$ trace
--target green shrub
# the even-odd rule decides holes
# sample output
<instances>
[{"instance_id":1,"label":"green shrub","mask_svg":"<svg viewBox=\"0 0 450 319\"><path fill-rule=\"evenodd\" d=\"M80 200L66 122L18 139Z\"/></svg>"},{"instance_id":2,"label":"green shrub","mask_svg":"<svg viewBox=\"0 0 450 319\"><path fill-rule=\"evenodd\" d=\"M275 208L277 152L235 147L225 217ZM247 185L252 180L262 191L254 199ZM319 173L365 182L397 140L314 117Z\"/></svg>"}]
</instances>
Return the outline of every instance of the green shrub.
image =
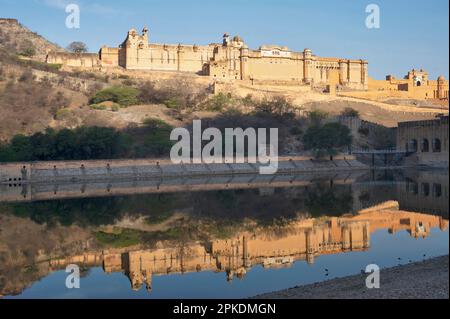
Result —
<instances>
[{"instance_id":1,"label":"green shrub","mask_svg":"<svg viewBox=\"0 0 450 319\"><path fill-rule=\"evenodd\" d=\"M16 58L14 62L15 62L21 65L31 67L31 68L54 73L58 72L62 67L62 64L51 64L39 61L31 60L23 60L17 57Z\"/></svg>"},{"instance_id":2,"label":"green shrub","mask_svg":"<svg viewBox=\"0 0 450 319\"><path fill-rule=\"evenodd\" d=\"M122 248L137 245L141 242L140 232L135 230L128 229L119 230L115 233L95 232L95 236L98 242L103 245L109 247L118 248Z\"/></svg>"},{"instance_id":3,"label":"green shrub","mask_svg":"<svg viewBox=\"0 0 450 319\"><path fill-rule=\"evenodd\" d=\"M150 118L148 118L143 121L143 124L150 128L155 129L171 130L174 128L168 124L164 121L160 119Z\"/></svg>"},{"instance_id":4,"label":"green shrub","mask_svg":"<svg viewBox=\"0 0 450 319\"><path fill-rule=\"evenodd\" d=\"M55 119L58 120L63 120L70 116L71 115L71 111L69 109L65 108L61 109L60 108L57 112L56 110Z\"/></svg>"},{"instance_id":5,"label":"green shrub","mask_svg":"<svg viewBox=\"0 0 450 319\"><path fill-rule=\"evenodd\" d=\"M20 46L20 50L19 54L26 57L32 57L36 55L36 49L31 41L27 39L28 40L24 40L24 41Z\"/></svg>"},{"instance_id":6,"label":"green shrub","mask_svg":"<svg viewBox=\"0 0 450 319\"><path fill-rule=\"evenodd\" d=\"M93 110L106 110L107 108L107 106L106 105L96 104L91 104L90 107Z\"/></svg>"},{"instance_id":7,"label":"green shrub","mask_svg":"<svg viewBox=\"0 0 450 319\"><path fill-rule=\"evenodd\" d=\"M25 70L19 78L18 81L21 82L30 82L35 80L35 77L32 71L33 70L28 69L26 70Z\"/></svg>"},{"instance_id":8,"label":"green shrub","mask_svg":"<svg viewBox=\"0 0 450 319\"><path fill-rule=\"evenodd\" d=\"M164 101L163 104L168 108L178 110L182 109L180 100L177 98L173 97L169 99Z\"/></svg>"},{"instance_id":9,"label":"green shrub","mask_svg":"<svg viewBox=\"0 0 450 319\"><path fill-rule=\"evenodd\" d=\"M120 109L120 105L115 103L111 106L111 111L114 112L118 112Z\"/></svg>"},{"instance_id":10,"label":"green shrub","mask_svg":"<svg viewBox=\"0 0 450 319\"><path fill-rule=\"evenodd\" d=\"M57 71L61 69L63 65L61 64L46 64L47 67L52 70Z\"/></svg>"},{"instance_id":11,"label":"green shrub","mask_svg":"<svg viewBox=\"0 0 450 319\"><path fill-rule=\"evenodd\" d=\"M253 99L253 96L251 94L247 94L246 97L244 97L241 101L244 106L253 106L255 103Z\"/></svg>"},{"instance_id":12,"label":"green shrub","mask_svg":"<svg viewBox=\"0 0 450 319\"><path fill-rule=\"evenodd\" d=\"M222 93L220 93L210 98L204 105L204 109L208 111L219 112L220 112L229 107L233 106L233 99L230 95Z\"/></svg>"},{"instance_id":13,"label":"green shrub","mask_svg":"<svg viewBox=\"0 0 450 319\"><path fill-rule=\"evenodd\" d=\"M121 87L115 86L97 92L91 99L91 104L98 104L104 102L109 101L117 103L122 106L128 106L138 104L138 98L139 92L136 88L130 87Z\"/></svg>"},{"instance_id":14,"label":"green shrub","mask_svg":"<svg viewBox=\"0 0 450 319\"><path fill-rule=\"evenodd\" d=\"M122 85L129 86L134 86L135 84L134 80L130 79L127 79L122 82L124 84Z\"/></svg>"}]
</instances>

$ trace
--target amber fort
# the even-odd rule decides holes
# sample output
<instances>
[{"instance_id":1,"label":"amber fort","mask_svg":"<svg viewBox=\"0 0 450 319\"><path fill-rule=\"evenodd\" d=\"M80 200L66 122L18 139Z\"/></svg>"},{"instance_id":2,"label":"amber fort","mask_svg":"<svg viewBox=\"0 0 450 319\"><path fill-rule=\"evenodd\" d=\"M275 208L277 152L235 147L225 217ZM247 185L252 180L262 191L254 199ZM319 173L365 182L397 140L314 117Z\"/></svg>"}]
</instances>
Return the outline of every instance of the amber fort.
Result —
<instances>
[{"instance_id":1,"label":"amber fort","mask_svg":"<svg viewBox=\"0 0 450 319\"><path fill-rule=\"evenodd\" d=\"M208 45L162 44L151 43L149 28L145 28L140 32L133 28L128 33L123 43L116 47L103 46L98 53L77 54L61 52L49 52L46 63L61 64L67 67L86 68L101 70L115 68L133 71L176 72L190 73L209 77L217 81L239 80L244 81L260 81L306 85L327 86L332 92L337 89L346 90L371 91L403 92L403 97L426 99L448 99L448 81L442 76L435 80L430 79L426 71L413 69L401 80L390 74L383 80L376 80L369 77L368 61L361 59L353 59L330 57L320 57L314 54L312 50L307 48L300 52L295 52L283 45L263 45L255 50L250 48L240 36L231 36L225 32L221 43L212 43Z\"/></svg>"}]
</instances>

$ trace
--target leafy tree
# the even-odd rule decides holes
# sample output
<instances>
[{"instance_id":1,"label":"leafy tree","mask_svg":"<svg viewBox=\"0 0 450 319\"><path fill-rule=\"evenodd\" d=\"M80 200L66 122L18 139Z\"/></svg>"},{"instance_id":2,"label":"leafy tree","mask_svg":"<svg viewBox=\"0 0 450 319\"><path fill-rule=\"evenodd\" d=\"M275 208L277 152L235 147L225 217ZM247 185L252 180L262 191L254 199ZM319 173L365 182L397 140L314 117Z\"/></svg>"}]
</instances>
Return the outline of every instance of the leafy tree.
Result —
<instances>
[{"instance_id":1,"label":"leafy tree","mask_svg":"<svg viewBox=\"0 0 450 319\"><path fill-rule=\"evenodd\" d=\"M328 188L323 185L319 185L322 187L317 187L314 192L309 192L305 201L305 205L307 208L309 213L314 216L321 216L326 212L327 216L341 216L352 212L353 198L349 190L342 193L338 192L332 188Z\"/></svg>"},{"instance_id":2,"label":"leafy tree","mask_svg":"<svg viewBox=\"0 0 450 319\"><path fill-rule=\"evenodd\" d=\"M303 137L304 146L306 150L311 150L317 158L321 157L327 154L331 156L336 154L338 149L351 146L352 140L352 136L349 128L339 123L329 123L322 126L313 126L309 128Z\"/></svg>"},{"instance_id":3,"label":"leafy tree","mask_svg":"<svg viewBox=\"0 0 450 319\"><path fill-rule=\"evenodd\" d=\"M169 125L163 121L156 119L146 119L144 123L146 127L146 133L143 141L143 145L136 146L136 152L138 156L140 155L144 156L146 154L152 154L157 156L161 156L169 153L171 149L174 144L170 139L170 135L173 128Z\"/></svg>"},{"instance_id":4,"label":"leafy tree","mask_svg":"<svg viewBox=\"0 0 450 319\"><path fill-rule=\"evenodd\" d=\"M295 109L294 105L289 102L285 97L281 96L277 96L272 99L264 99L259 103L256 104L255 109L259 113L267 114L280 117L295 117Z\"/></svg>"},{"instance_id":5,"label":"leafy tree","mask_svg":"<svg viewBox=\"0 0 450 319\"><path fill-rule=\"evenodd\" d=\"M6 145L0 144L0 162L13 162L17 160L16 157L16 155L12 149L9 145Z\"/></svg>"},{"instance_id":6,"label":"leafy tree","mask_svg":"<svg viewBox=\"0 0 450 319\"><path fill-rule=\"evenodd\" d=\"M356 110L350 107L346 107L341 113L341 116L347 117L351 117L358 118L360 117L359 111Z\"/></svg>"},{"instance_id":7,"label":"leafy tree","mask_svg":"<svg viewBox=\"0 0 450 319\"><path fill-rule=\"evenodd\" d=\"M16 135L11 141L11 143L10 148L13 153L14 151L14 160L21 160L28 161L33 159L33 150L34 146L31 142L29 138L23 135Z\"/></svg>"},{"instance_id":8,"label":"leafy tree","mask_svg":"<svg viewBox=\"0 0 450 319\"><path fill-rule=\"evenodd\" d=\"M32 57L36 55L36 50L34 45L30 40L26 39L21 43L20 48L19 54L28 57Z\"/></svg>"},{"instance_id":9,"label":"leafy tree","mask_svg":"<svg viewBox=\"0 0 450 319\"><path fill-rule=\"evenodd\" d=\"M44 133L37 133L29 137L21 135L14 136L9 145L0 146L0 162L13 161L58 160L75 160L106 159L119 158L128 154L131 147L127 135L111 128L93 127L82 127L74 130L64 129L58 132L52 130L48 130Z\"/></svg>"},{"instance_id":10,"label":"leafy tree","mask_svg":"<svg viewBox=\"0 0 450 319\"><path fill-rule=\"evenodd\" d=\"M371 135L372 142L375 149L385 149L394 148L396 144L395 135L395 134L392 129L384 127L378 126L376 127L375 127L373 132Z\"/></svg>"},{"instance_id":11,"label":"leafy tree","mask_svg":"<svg viewBox=\"0 0 450 319\"><path fill-rule=\"evenodd\" d=\"M79 54L88 52L88 48L86 44L82 42L78 41L76 41L71 43L70 43L67 48L68 51Z\"/></svg>"},{"instance_id":12,"label":"leafy tree","mask_svg":"<svg viewBox=\"0 0 450 319\"><path fill-rule=\"evenodd\" d=\"M328 118L329 114L327 112L319 110L313 110L309 112L308 113L308 118L312 126L320 126L324 120Z\"/></svg>"}]
</instances>

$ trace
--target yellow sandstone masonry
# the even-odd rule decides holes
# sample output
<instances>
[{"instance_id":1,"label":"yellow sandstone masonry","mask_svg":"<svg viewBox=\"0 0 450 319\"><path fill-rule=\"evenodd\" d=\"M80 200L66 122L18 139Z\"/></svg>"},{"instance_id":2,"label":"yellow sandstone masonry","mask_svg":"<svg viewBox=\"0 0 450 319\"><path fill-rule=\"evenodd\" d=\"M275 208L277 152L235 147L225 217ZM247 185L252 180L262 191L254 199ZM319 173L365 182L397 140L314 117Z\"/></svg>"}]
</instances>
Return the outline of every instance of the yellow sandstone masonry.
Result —
<instances>
[{"instance_id":1,"label":"yellow sandstone masonry","mask_svg":"<svg viewBox=\"0 0 450 319\"><path fill-rule=\"evenodd\" d=\"M335 94L337 88L348 92L350 96L377 100L390 97L415 99L448 100L449 83L442 75L436 80L430 80L427 72L423 70L412 70L402 79L397 79L392 75L388 75L385 80L375 80L368 76L368 62L362 59L356 60L341 58L328 58L315 56L309 48L301 52L295 52L284 46L270 45L263 45L257 50L250 49L241 37L224 34L222 43L212 43L207 45L158 44L150 42L149 28L144 28L140 34L135 28L128 31L125 41L117 49L103 46L97 54L90 53L78 54L51 52L47 55L47 63L61 64L68 67L84 68L101 70L118 68L132 71L179 72L188 73L209 77L215 81L244 81L261 84L302 85L312 85L325 88L330 94Z\"/></svg>"},{"instance_id":2,"label":"yellow sandstone masonry","mask_svg":"<svg viewBox=\"0 0 450 319\"><path fill-rule=\"evenodd\" d=\"M338 58L324 58L313 55L311 49L306 49L302 52L294 52L283 46L269 45L263 45L257 50L251 50L239 36L231 37L224 33L222 43L214 43L207 45L158 44L150 43L149 30L145 27L141 34L135 29L129 30L126 39L118 48L102 47L98 54L72 54L50 52L47 57L47 62L73 67L97 68L97 69L122 67L127 70L187 72L210 77L219 80L275 81L286 82L295 82L306 85L312 84L319 85L340 85L347 88L358 90L367 90L369 81L368 74L368 63L364 60L354 60Z\"/></svg>"}]
</instances>

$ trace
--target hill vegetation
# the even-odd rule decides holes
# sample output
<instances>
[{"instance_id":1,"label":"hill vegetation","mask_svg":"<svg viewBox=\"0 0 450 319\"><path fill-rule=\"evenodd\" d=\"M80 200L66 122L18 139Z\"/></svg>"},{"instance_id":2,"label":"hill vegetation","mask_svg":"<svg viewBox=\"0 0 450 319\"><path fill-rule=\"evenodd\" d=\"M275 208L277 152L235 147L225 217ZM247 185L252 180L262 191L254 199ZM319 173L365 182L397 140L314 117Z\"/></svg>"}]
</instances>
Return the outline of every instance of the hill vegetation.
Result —
<instances>
[{"instance_id":1,"label":"hill vegetation","mask_svg":"<svg viewBox=\"0 0 450 319\"><path fill-rule=\"evenodd\" d=\"M305 96L292 88L267 87L250 87L235 85L221 85L217 91L207 79L188 75L136 74L132 72L73 69L43 62L46 54L49 50L63 51L56 45L51 43L14 20L0 19L0 110L2 118L0 122L0 161L19 160L70 159L167 156L171 144L168 138L172 127L191 127L193 119L202 119L207 126L213 126L223 130L228 127L279 128L279 153L286 154L299 153L307 150L319 156L330 155L339 150L345 150L350 143L359 147L391 148L396 141L392 138L392 130L380 127L375 131L362 126L349 138L347 130L336 124L336 117L389 121L412 120L418 117L412 112L395 111L393 107L383 108L368 102L349 101L316 93ZM109 147L101 146L104 141L108 141ZM64 139L72 143L61 144Z\"/></svg>"},{"instance_id":2,"label":"hill vegetation","mask_svg":"<svg viewBox=\"0 0 450 319\"><path fill-rule=\"evenodd\" d=\"M65 51L57 45L48 41L48 40L36 33L31 31L16 20L12 19L6 19L0 18L0 49L5 50L12 54L17 54L29 57L35 57L43 61L46 55L50 51Z\"/></svg>"}]
</instances>

